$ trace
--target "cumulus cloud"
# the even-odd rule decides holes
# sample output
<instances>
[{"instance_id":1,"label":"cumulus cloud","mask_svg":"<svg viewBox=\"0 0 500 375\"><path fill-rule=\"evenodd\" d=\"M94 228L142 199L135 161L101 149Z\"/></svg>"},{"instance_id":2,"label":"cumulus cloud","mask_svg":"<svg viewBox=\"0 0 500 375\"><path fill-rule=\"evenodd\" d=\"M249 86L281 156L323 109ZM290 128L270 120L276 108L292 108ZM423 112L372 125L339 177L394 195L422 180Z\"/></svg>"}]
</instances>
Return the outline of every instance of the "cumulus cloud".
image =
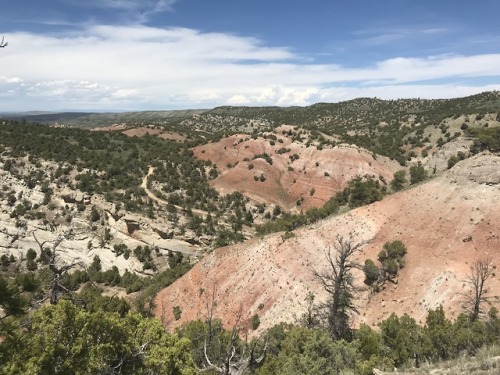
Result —
<instances>
[{"instance_id":1,"label":"cumulus cloud","mask_svg":"<svg viewBox=\"0 0 500 375\"><path fill-rule=\"evenodd\" d=\"M431 81L455 80L459 82L479 77L500 77L500 54L488 54L471 56L449 55L408 58L396 57L368 66L354 68L337 64L318 64L313 61L305 61L286 47L267 46L261 40L221 33L207 33L185 28L155 28L142 25L126 26L92 25L81 31L62 35L41 35L26 33L14 33L9 36L9 48L2 50L0 88L3 92L0 110L25 109L53 109L71 108L118 109L181 108L208 107L225 104L264 105L305 105L320 101L338 101L360 96L375 96L385 98L412 97L450 97L470 94L498 87L493 84L488 85L444 84ZM110 7L116 2L108 1ZM173 2L160 2L165 5Z\"/></svg>"}]
</instances>

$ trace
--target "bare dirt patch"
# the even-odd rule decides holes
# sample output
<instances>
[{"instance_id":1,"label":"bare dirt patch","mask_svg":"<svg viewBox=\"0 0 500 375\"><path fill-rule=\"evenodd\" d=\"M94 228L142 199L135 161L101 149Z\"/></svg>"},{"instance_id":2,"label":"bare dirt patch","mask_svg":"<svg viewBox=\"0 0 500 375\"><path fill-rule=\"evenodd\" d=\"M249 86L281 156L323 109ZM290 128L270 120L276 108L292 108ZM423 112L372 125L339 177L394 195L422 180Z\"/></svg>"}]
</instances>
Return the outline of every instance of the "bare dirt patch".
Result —
<instances>
[{"instance_id":1,"label":"bare dirt patch","mask_svg":"<svg viewBox=\"0 0 500 375\"><path fill-rule=\"evenodd\" d=\"M151 135L157 135L163 132L159 129L146 127L140 127L138 128L134 128L123 131L122 133L128 136L133 137L133 136L142 137L146 135L146 134Z\"/></svg>"},{"instance_id":2,"label":"bare dirt patch","mask_svg":"<svg viewBox=\"0 0 500 375\"><path fill-rule=\"evenodd\" d=\"M313 146L307 147L303 144L295 142L283 135L278 135L276 141L261 139L252 139L247 135L235 135L216 142L198 147L193 150L196 157L213 162L222 173L212 182L212 186L223 194L238 191L257 202L276 204L287 210L299 211L314 207L320 207L337 192L345 188L351 179L357 176L371 175L381 179L382 184L391 180L394 172L402 168L395 162L383 157L374 158L370 153L355 146L341 145L328 149L319 150ZM258 155L268 154L272 161L272 164ZM296 204L300 198L300 205Z\"/></svg>"},{"instance_id":3,"label":"bare dirt patch","mask_svg":"<svg viewBox=\"0 0 500 375\"><path fill-rule=\"evenodd\" d=\"M183 142L187 137L176 132L169 132L171 131L165 132L159 128L147 127L139 127L137 128L133 128L123 131L122 133L128 136L133 137L133 136L142 137L146 135L156 136L163 139L175 141L179 142Z\"/></svg>"},{"instance_id":4,"label":"bare dirt patch","mask_svg":"<svg viewBox=\"0 0 500 375\"><path fill-rule=\"evenodd\" d=\"M179 142L183 142L187 137L181 134L174 132L164 132L160 134L159 133L158 137L163 139L176 141Z\"/></svg>"}]
</instances>

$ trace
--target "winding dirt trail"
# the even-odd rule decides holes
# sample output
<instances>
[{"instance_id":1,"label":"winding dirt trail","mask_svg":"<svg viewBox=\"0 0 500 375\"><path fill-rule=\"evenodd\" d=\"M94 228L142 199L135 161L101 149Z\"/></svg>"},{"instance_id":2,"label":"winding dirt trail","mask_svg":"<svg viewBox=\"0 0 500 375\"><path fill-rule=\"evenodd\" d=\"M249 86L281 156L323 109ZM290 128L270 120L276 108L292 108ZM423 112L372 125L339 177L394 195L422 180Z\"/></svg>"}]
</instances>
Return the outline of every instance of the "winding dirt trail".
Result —
<instances>
[{"instance_id":1,"label":"winding dirt trail","mask_svg":"<svg viewBox=\"0 0 500 375\"><path fill-rule=\"evenodd\" d=\"M147 184L148 177L154 173L155 168L149 165L149 169L147 175L143 178L141 186L145 191L149 198L150 198L154 201L160 204L167 205L168 203L167 201L157 197L148 187Z\"/></svg>"},{"instance_id":2,"label":"winding dirt trail","mask_svg":"<svg viewBox=\"0 0 500 375\"><path fill-rule=\"evenodd\" d=\"M159 198L148 188L147 183L148 177L154 173L155 168L151 166L149 166L148 172L146 176L144 176L142 182L141 186L145 191L149 198L151 198L151 199L159 204L167 205L170 204L166 200ZM208 212L203 210L197 209L192 209L193 213L203 217L206 217L208 214ZM179 206L174 206L179 210L183 210L183 208Z\"/></svg>"}]
</instances>

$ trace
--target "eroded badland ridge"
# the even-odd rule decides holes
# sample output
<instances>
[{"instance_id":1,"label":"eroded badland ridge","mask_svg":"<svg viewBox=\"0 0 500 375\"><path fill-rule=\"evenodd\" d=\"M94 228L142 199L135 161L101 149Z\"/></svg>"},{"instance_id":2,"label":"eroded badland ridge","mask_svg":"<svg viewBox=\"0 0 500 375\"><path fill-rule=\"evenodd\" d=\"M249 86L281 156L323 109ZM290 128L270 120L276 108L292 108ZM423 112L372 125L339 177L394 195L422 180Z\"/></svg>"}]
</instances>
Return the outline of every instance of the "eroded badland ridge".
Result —
<instances>
[{"instance_id":1,"label":"eroded badland ridge","mask_svg":"<svg viewBox=\"0 0 500 375\"><path fill-rule=\"evenodd\" d=\"M269 328L277 321L295 322L305 313L308 293L313 293L321 299L325 297L323 290L313 276L312 270L320 270L325 267L325 249L331 248L337 235L352 236L358 241L369 241L359 256L360 264L367 258L375 259L383 244L388 241L401 240L407 245L408 252L405 266L394 283L387 283L384 290L374 294L366 286L357 301L359 315L355 321L374 325L394 312L400 315L407 313L419 320L424 319L428 310L442 305L453 317L460 310L463 299L465 277L473 261L483 257L491 257L496 265L500 260L500 238L498 225L500 218L500 157L489 154L481 154L461 162L442 175L411 189L388 196L383 200L295 231L295 237L284 240L282 232L231 247L216 250L198 263L190 272L167 289L159 293L157 299L157 315L166 314L166 321L175 321L162 306L176 304L182 308L183 316L179 323L201 317L214 284L217 290L217 313L228 326L234 324L240 303L248 314L244 318L249 319L256 313L260 315L262 331ZM497 276L491 285L491 290L499 290L500 283ZM358 274L358 281L362 285L363 276Z\"/></svg>"},{"instance_id":2,"label":"eroded badland ridge","mask_svg":"<svg viewBox=\"0 0 500 375\"><path fill-rule=\"evenodd\" d=\"M315 147L308 147L303 143L293 141L293 135L298 133L290 126L281 126L275 129L275 133L264 133L270 141L254 140L245 134L235 135L222 139L218 142L196 147L193 151L195 156L203 160L209 160L217 166L221 174L210 183L216 190L223 194L237 191L259 203L275 204L289 211L307 210L312 207L321 207L337 192L344 189L354 177L367 175L378 176L389 182L394 172L400 169L400 165L386 157L375 158L373 154L359 147L343 144L336 147L320 150ZM255 183L255 177L262 179L261 183ZM295 203L301 198L300 207Z\"/></svg>"},{"instance_id":3,"label":"eroded badland ridge","mask_svg":"<svg viewBox=\"0 0 500 375\"><path fill-rule=\"evenodd\" d=\"M175 253L181 253L194 264L192 270L157 295L155 312L170 328L203 315L211 291L216 287L217 315L229 326L233 325L241 305L247 321L257 313L262 321L256 334L282 321L295 322L305 313L307 296L313 293L318 302L326 298L312 272L325 266L325 250L332 249L337 235L368 242L357 260L375 259L385 242L400 240L408 247L404 268L376 294L363 284L363 272L356 274L357 284L363 288L356 299L359 313L355 322L374 325L394 312L423 319L428 309L443 305L451 317L459 313L466 286L463 281L474 260L490 257L495 265L500 264L500 160L499 153L500 95L494 92L452 100L409 100L387 101L364 98L342 103L285 108L218 107L212 110L159 113L149 112L132 114L51 116L44 118L51 126L35 125L6 120L0 125L0 187L0 249L7 272L26 271L26 253L58 242L60 263L79 259L85 269L98 255L105 270L114 267L121 273L127 270L142 275L153 275L172 266L168 259ZM257 229L329 204L333 195L347 193L336 208L272 234L256 236ZM355 180L369 183L372 196L351 198ZM423 168L427 178L410 182L410 167ZM406 172L406 181L396 190L391 183L397 170ZM500 280L497 274L491 280L490 289L499 295ZM148 247L148 258L133 249ZM172 306L179 306L182 317L174 317Z\"/></svg>"}]
</instances>

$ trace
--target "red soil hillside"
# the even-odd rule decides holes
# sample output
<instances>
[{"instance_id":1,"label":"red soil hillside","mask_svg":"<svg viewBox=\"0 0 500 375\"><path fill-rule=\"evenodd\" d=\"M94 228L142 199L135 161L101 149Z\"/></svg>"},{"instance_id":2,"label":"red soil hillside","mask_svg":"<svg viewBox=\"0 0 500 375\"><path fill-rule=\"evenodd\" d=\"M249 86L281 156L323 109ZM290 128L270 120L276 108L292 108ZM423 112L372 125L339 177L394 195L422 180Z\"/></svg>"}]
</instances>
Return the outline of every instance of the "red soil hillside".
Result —
<instances>
[{"instance_id":1,"label":"red soil hillside","mask_svg":"<svg viewBox=\"0 0 500 375\"><path fill-rule=\"evenodd\" d=\"M260 203L275 203L288 210L295 209L299 210L322 206L335 193L345 188L350 180L357 176L372 175L377 178L382 177L387 183L391 180L395 171L401 168L399 164L384 157L379 157L375 160L370 153L355 146L343 145L328 149L319 150L313 146L307 147L301 143L295 142L279 132L288 128L284 126L277 129L277 140L273 146L270 139L252 139L246 134L225 138L216 143L207 144L193 149L194 155L201 159L212 161L222 173L212 182L212 186L222 194L238 191ZM272 165L262 158L253 159L256 155L268 153L272 160ZM296 201L303 196L303 201L300 207L296 207ZM266 181L254 180L262 175ZM299 157L295 160L290 159L294 154ZM290 149L281 154L279 149Z\"/></svg>"},{"instance_id":2,"label":"red soil hillside","mask_svg":"<svg viewBox=\"0 0 500 375\"><path fill-rule=\"evenodd\" d=\"M363 322L373 325L395 312L400 315L407 313L422 322L428 310L443 305L449 316L455 316L462 308L463 295L469 288L464 282L472 262L490 256L496 266L500 265L500 156L482 155L462 161L444 174L418 186L387 197L384 200L294 231L296 236L283 241L280 233L217 250L200 261L190 272L157 295L156 314L170 327L203 316L212 287L216 286L217 315L228 326L234 324L240 305L247 323L254 314L260 315L261 325L256 334L282 321L293 322L305 312L307 293L314 293L318 302L326 296L312 274L313 269L320 270L325 268L325 250L331 248L337 235L352 236L357 241L370 240L359 255L360 264L367 258L375 260L384 243L400 239L407 245L406 267L401 270L396 284L386 283L386 289L377 294L371 294L367 288L358 295L357 302L360 313L356 318L356 324ZM489 283L491 295L500 295L500 272L496 273ZM172 309L175 305L182 309L182 318L178 321L173 320ZM356 278L358 285L363 286L363 276L360 271Z\"/></svg>"}]
</instances>

